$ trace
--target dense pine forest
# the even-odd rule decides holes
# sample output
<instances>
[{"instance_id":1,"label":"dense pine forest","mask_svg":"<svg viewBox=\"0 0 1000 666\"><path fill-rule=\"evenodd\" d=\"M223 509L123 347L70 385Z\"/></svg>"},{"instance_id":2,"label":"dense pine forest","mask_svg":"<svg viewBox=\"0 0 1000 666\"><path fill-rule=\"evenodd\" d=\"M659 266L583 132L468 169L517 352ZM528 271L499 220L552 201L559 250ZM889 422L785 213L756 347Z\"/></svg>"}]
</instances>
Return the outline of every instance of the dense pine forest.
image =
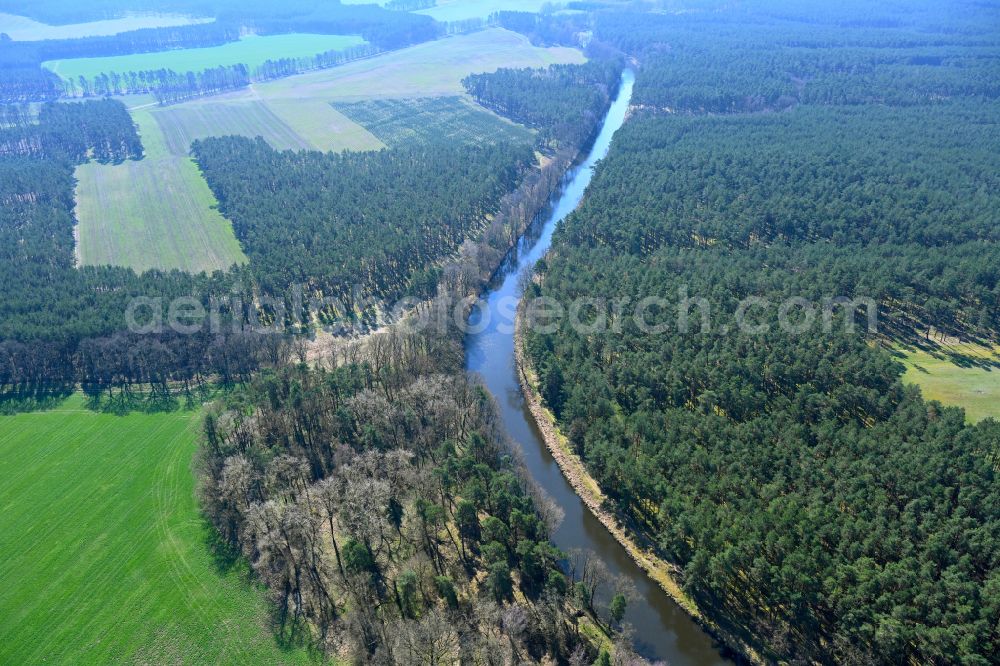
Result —
<instances>
[{"instance_id":1,"label":"dense pine forest","mask_svg":"<svg viewBox=\"0 0 1000 666\"><path fill-rule=\"evenodd\" d=\"M883 344L945 333L965 339L998 339L997 135L996 9L967 5L968 16L952 20L928 6L891 24L842 25L849 12L780 19L756 13L757 25L728 23L724 17L599 14L594 38L639 58L633 117L618 134L580 209L560 229L530 293L569 302L596 298L608 314L607 327L579 327L562 320L553 331L528 333L527 346L545 401L623 521L653 540L661 554L679 567L682 585L723 626L762 650L768 659L822 663L992 663L1000 652L997 484L1000 427L994 420L967 426L960 410L928 402L900 381L902 369ZM794 296L816 304L833 296L870 299L878 314L878 330L866 331L866 306L833 308L830 326L800 328L802 310L792 309L793 330L779 326L778 304ZM652 295L664 300L647 317L667 330L654 334L612 309L611 303L637 303ZM768 299L750 311L755 333L733 326L740 300Z\"/></svg>"},{"instance_id":2,"label":"dense pine forest","mask_svg":"<svg viewBox=\"0 0 1000 666\"><path fill-rule=\"evenodd\" d=\"M487 215L496 214L502 195L516 188L535 157L528 146L504 144L483 147L454 146L444 141L417 147L361 153L277 152L261 140L232 137L197 141L191 148L200 166L259 276L260 288L269 293L279 293L288 286L309 283L309 288L342 301L347 311L326 313L334 317L352 316L358 289L366 296L394 300L417 273L458 249L464 239L484 226Z\"/></svg>"},{"instance_id":3,"label":"dense pine forest","mask_svg":"<svg viewBox=\"0 0 1000 666\"><path fill-rule=\"evenodd\" d=\"M464 87L476 101L498 113L523 124L540 130L539 140L542 145L559 144L579 145L588 139L606 110L609 98L617 88L622 68L620 63L614 60L597 60L584 65L553 65L544 70L514 69L504 68L492 73L471 75L463 80Z\"/></svg>"}]
</instances>

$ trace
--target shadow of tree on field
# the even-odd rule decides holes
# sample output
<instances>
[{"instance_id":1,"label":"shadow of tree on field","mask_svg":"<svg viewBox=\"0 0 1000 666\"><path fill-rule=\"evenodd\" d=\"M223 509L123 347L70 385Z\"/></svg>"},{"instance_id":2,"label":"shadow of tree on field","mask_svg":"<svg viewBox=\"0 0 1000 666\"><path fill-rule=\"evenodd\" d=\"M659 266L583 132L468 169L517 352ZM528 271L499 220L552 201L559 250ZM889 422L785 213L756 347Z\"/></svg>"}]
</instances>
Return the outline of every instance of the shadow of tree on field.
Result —
<instances>
[{"instance_id":1,"label":"shadow of tree on field","mask_svg":"<svg viewBox=\"0 0 1000 666\"><path fill-rule=\"evenodd\" d=\"M74 386L64 385L31 388L4 392L0 392L0 415L10 415L28 412L50 410L58 407L74 392Z\"/></svg>"}]
</instances>

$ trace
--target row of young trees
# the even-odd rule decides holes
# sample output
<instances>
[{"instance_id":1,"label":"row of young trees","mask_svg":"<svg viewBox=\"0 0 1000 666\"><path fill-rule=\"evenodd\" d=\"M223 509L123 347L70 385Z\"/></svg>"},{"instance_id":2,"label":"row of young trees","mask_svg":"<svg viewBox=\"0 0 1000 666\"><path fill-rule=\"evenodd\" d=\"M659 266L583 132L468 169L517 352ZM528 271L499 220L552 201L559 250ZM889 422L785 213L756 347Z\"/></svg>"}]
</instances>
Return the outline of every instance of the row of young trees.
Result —
<instances>
[{"instance_id":1,"label":"row of young trees","mask_svg":"<svg viewBox=\"0 0 1000 666\"><path fill-rule=\"evenodd\" d=\"M147 93L153 93L161 104L179 101L191 97L216 93L246 87L251 81L249 69L244 64L210 68L197 72L179 73L169 69L102 73L89 79L81 75L75 80L66 80L65 85L66 94L72 97L84 97Z\"/></svg>"},{"instance_id":2,"label":"row of young trees","mask_svg":"<svg viewBox=\"0 0 1000 666\"><path fill-rule=\"evenodd\" d=\"M616 13L599 15L595 34L640 58L634 110L599 167L582 207L564 223L529 295L590 303L580 327L568 319L527 335L527 353L539 373L543 397L621 518L680 568L682 584L716 621L775 661L846 664L992 664L1000 650L1000 519L996 463L1000 456L1000 426L993 419L969 426L961 410L930 402L900 380L903 369L878 342L935 328L992 341L998 339L1000 260L991 185L997 172L996 105L984 100L978 66L948 72L953 99L945 103L913 90L920 104L867 105L906 92L906 83L880 97L835 100L864 106L832 106L803 92L790 112L749 115L736 113L770 108L787 89L766 87L800 64L785 44L810 45L812 62L868 62L842 70L837 93L866 88L870 71L887 71L901 48L946 47L954 57L971 61L984 42L997 44L995 31L972 31L965 19L948 19L928 3L919 11L897 17L900 27L838 26L834 41L829 14L846 16L838 5L810 12L797 5L794 24L748 7L749 18L715 11L710 18ZM828 327L816 309L808 326L807 310L834 296L871 297L878 314L878 333L868 334L864 301L832 309ZM648 296L660 299L641 323L624 315ZM681 53L699 44L707 58L691 66ZM740 326L738 315L747 298L757 299ZM664 112L673 111L726 113L705 118ZM783 313L778 308L790 298L806 299ZM990 10L967 6L982 24ZM836 47L837 43L865 46L867 53ZM771 40L773 55L754 46ZM935 68L928 59L904 66Z\"/></svg>"},{"instance_id":3,"label":"row of young trees","mask_svg":"<svg viewBox=\"0 0 1000 666\"><path fill-rule=\"evenodd\" d=\"M78 79L64 81L65 94L72 97L81 97L152 93L160 104L167 104L198 96L215 94L248 86L253 82L273 79L313 70L332 67L357 59L377 54L382 49L372 44L363 44L345 49L327 51L309 57L268 60L252 70L246 65L240 64L208 68L204 70L181 73L168 69L102 73L89 79L81 75Z\"/></svg>"},{"instance_id":4,"label":"row of young trees","mask_svg":"<svg viewBox=\"0 0 1000 666\"><path fill-rule=\"evenodd\" d=\"M253 80L266 80L283 77L312 70L330 68L354 60L373 56L381 52L381 48L373 44L360 44L343 49L326 51L312 56L300 58L286 58L275 60L267 60L253 71Z\"/></svg>"}]
</instances>

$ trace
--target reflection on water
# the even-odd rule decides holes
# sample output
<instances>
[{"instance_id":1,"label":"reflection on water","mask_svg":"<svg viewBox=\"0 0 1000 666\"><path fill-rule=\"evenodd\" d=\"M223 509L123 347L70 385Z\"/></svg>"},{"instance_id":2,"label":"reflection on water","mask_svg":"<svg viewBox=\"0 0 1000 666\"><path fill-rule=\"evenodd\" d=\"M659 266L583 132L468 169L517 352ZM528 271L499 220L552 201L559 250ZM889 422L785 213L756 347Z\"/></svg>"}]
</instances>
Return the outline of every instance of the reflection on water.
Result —
<instances>
[{"instance_id":1,"label":"reflection on water","mask_svg":"<svg viewBox=\"0 0 1000 666\"><path fill-rule=\"evenodd\" d=\"M565 511L565 519L552 538L563 551L577 548L593 551L604 561L612 574L626 576L635 586L637 594L628 607L626 621L635 628L635 647L645 658L665 660L675 666L683 664L711 665L727 663L712 640L631 560L625 551L589 512L565 479L543 443L524 402L515 372L512 334L499 315L498 304L518 296L518 281L548 249L557 223L577 207L591 178L594 164L606 155L614 132L622 125L631 96L634 77L629 69L623 73L620 90L586 159L568 173L559 194L504 264L488 291L470 317L470 327L474 332L466 340L466 365L469 370L480 374L499 404L508 434L522 447L526 466L536 480Z\"/></svg>"}]
</instances>

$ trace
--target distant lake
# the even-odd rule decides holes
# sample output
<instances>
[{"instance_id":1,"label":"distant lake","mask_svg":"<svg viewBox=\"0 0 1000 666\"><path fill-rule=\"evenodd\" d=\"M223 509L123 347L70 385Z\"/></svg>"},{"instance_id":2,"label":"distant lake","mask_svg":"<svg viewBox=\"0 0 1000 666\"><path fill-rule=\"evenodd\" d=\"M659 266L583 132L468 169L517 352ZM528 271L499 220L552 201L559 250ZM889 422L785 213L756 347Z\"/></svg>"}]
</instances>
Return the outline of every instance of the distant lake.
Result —
<instances>
[{"instance_id":1,"label":"distant lake","mask_svg":"<svg viewBox=\"0 0 1000 666\"><path fill-rule=\"evenodd\" d=\"M181 15L152 13L148 14L131 14L120 18L62 25L51 25L33 20L27 17L12 14L0 13L0 33L7 33L14 41L34 41L48 39L66 39L96 36L106 36L139 29L176 26L212 22L212 18L194 18Z\"/></svg>"},{"instance_id":2,"label":"distant lake","mask_svg":"<svg viewBox=\"0 0 1000 666\"><path fill-rule=\"evenodd\" d=\"M439 21L455 21L473 18L486 18L495 12L504 11L515 11L538 12L549 0L438 0L436 6L414 12L427 15Z\"/></svg>"},{"instance_id":3,"label":"distant lake","mask_svg":"<svg viewBox=\"0 0 1000 666\"><path fill-rule=\"evenodd\" d=\"M326 35L294 33L290 34L263 36L247 36L238 41L212 47L183 49L118 56L86 58L48 61L41 64L64 79L75 79L81 75L89 79L102 73L169 69L181 73L221 66L244 64L252 69L271 59L309 57L325 51L338 50L366 43L362 37L350 35Z\"/></svg>"}]
</instances>

